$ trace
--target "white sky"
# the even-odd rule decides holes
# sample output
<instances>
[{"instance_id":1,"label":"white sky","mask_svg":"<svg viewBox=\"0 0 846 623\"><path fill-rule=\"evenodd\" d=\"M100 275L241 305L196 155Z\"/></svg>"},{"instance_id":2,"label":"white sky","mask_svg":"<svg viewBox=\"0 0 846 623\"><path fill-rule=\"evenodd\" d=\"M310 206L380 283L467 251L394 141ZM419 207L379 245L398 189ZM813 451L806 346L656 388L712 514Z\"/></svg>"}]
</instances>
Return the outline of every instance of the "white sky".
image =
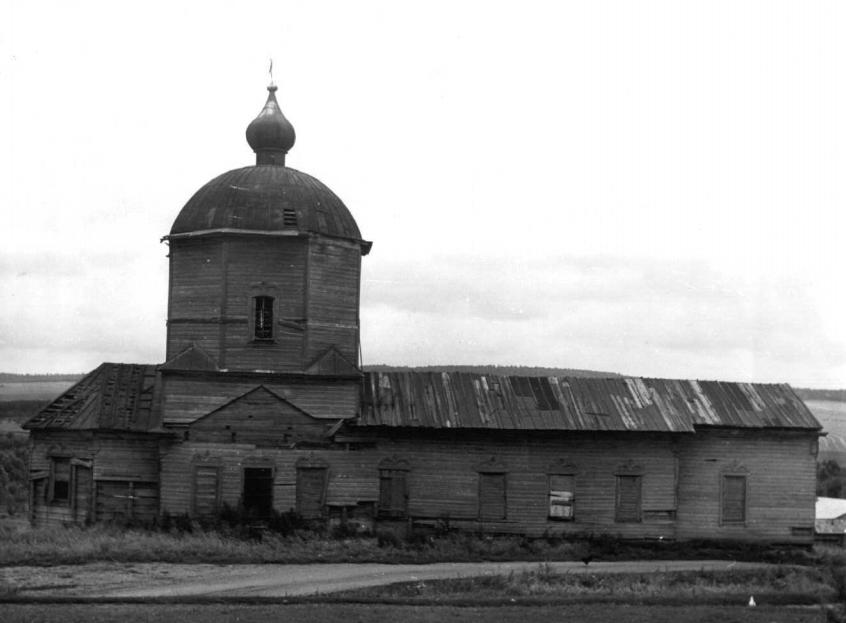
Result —
<instances>
[{"instance_id":1,"label":"white sky","mask_svg":"<svg viewBox=\"0 0 846 623\"><path fill-rule=\"evenodd\" d=\"M268 57L273 57L281 107L299 135L287 163L324 181L346 202L374 249L363 261L362 336L364 363L423 364L495 363L576 367L647 376L788 382L801 386L846 387L846 289L844 283L846 215L846 3L838 1L492 2L51 2L0 0L0 370L23 372L86 371L102 361L160 362L164 354L167 273L166 246L158 242L193 192L218 173L255 162L243 131L264 104Z\"/></svg>"}]
</instances>

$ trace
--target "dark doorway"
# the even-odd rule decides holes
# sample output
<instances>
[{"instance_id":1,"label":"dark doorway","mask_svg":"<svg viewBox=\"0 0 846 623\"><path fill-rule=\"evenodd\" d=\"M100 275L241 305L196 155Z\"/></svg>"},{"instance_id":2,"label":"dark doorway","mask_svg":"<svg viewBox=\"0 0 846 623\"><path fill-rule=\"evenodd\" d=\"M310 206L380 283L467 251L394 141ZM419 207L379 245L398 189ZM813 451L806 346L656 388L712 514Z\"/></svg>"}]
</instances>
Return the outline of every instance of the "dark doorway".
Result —
<instances>
[{"instance_id":1,"label":"dark doorway","mask_svg":"<svg viewBox=\"0 0 846 623\"><path fill-rule=\"evenodd\" d=\"M257 518L265 518L270 516L273 508L273 470L269 468L244 468L243 491L243 504L245 513L250 517Z\"/></svg>"}]
</instances>

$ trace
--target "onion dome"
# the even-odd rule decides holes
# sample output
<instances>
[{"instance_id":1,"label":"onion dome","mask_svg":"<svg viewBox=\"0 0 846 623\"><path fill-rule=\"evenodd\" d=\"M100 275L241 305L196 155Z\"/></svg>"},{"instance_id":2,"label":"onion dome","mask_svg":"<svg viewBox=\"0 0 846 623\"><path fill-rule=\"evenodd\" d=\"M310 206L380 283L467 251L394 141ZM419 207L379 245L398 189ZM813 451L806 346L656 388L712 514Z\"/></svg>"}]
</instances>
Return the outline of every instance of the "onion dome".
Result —
<instances>
[{"instance_id":1,"label":"onion dome","mask_svg":"<svg viewBox=\"0 0 846 623\"><path fill-rule=\"evenodd\" d=\"M178 215L167 238L179 238L228 233L247 233L255 235L300 235L319 234L359 242L363 255L369 252L371 243L362 239L359 229L352 215L340 198L319 180L303 172L284 166L285 155L295 142L294 130L279 108L275 95L276 87L271 84L265 107L246 129L247 141L256 153L256 165L228 171L214 178L199 189L188 201Z\"/></svg>"},{"instance_id":2,"label":"onion dome","mask_svg":"<svg viewBox=\"0 0 846 623\"><path fill-rule=\"evenodd\" d=\"M286 118L279 107L275 94L277 87L272 84L268 87L268 97L264 107L259 114L248 126L246 132L247 142L256 154L256 165L271 164L284 165L287 152L293 147L296 137L293 126Z\"/></svg>"}]
</instances>

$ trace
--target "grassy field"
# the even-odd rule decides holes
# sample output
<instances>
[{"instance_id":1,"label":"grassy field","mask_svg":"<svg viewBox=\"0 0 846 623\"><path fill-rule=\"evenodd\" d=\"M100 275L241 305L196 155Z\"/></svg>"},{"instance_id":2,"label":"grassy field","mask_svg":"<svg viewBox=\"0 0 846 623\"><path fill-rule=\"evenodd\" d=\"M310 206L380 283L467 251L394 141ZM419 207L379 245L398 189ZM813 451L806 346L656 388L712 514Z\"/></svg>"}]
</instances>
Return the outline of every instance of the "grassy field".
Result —
<instances>
[{"instance_id":1,"label":"grassy field","mask_svg":"<svg viewBox=\"0 0 846 623\"><path fill-rule=\"evenodd\" d=\"M606 623L613 621L632 623L816 623L827 620L825 614L817 608L722 606L662 606L595 604L579 604L568 606L456 607L448 606L406 606L373 604L223 605L197 605L113 604L91 605L55 604L4 604L2 612L3 623L41 622L46 623L98 623L110 621L129 623L178 620L183 623L265 623L269 621L284 621L288 623L394 623L399 620L405 623L522 623L538 621L553 623L577 621L581 623Z\"/></svg>"},{"instance_id":2,"label":"grassy field","mask_svg":"<svg viewBox=\"0 0 846 623\"><path fill-rule=\"evenodd\" d=\"M846 437L846 402L821 400L809 400L805 403L823 426L824 430L829 433L841 436Z\"/></svg>"},{"instance_id":3,"label":"grassy field","mask_svg":"<svg viewBox=\"0 0 846 623\"><path fill-rule=\"evenodd\" d=\"M830 601L836 597L831 574L825 568L782 566L769 568L714 571L689 571L649 573L585 574L556 573L548 566L541 564L537 570L501 575L401 583L356 590L334 595L332 599L386 603L453 605L503 605L528 601L534 604L575 602L650 603L661 605L681 605L687 603L728 605L744 602L754 595L759 604L817 604Z\"/></svg>"},{"instance_id":4,"label":"grassy field","mask_svg":"<svg viewBox=\"0 0 846 623\"><path fill-rule=\"evenodd\" d=\"M597 560L725 559L798 564L813 563L816 558L806 550L794 548L780 549L755 545L712 542L654 543L637 544L608 537L587 537L581 540L539 539L532 540L519 537L482 537L466 533L451 533L441 536L402 540L391 534L349 537L339 534L298 531L288 534L265 532L257 539L239 529L202 530L187 520L173 521L169 531L136 529L106 525L33 528L20 516L0 523L0 565L34 564L39 565L77 564L102 561L127 562L164 562L232 564L245 563L373 562L404 563L495 561L577 561L589 554Z\"/></svg>"},{"instance_id":5,"label":"grassy field","mask_svg":"<svg viewBox=\"0 0 846 623\"><path fill-rule=\"evenodd\" d=\"M4 382L0 383L0 401L33 400L47 401L56 398L74 383L71 381L33 381L31 382Z\"/></svg>"}]
</instances>

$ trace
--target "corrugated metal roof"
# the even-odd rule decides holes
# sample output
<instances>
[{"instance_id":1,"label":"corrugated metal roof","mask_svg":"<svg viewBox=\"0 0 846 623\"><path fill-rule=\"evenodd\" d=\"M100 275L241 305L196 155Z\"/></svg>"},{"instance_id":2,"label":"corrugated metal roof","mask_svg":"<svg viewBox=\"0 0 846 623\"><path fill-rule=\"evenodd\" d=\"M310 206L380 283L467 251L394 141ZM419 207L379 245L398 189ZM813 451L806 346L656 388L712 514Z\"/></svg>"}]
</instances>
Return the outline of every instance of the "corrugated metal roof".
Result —
<instances>
[{"instance_id":1,"label":"corrugated metal roof","mask_svg":"<svg viewBox=\"0 0 846 623\"><path fill-rule=\"evenodd\" d=\"M612 378L528 377L435 372L366 373L363 383L361 426L538 430L564 430L693 432L698 425L744 428L792 428L818 430L822 426L787 384L758 384L619 377Z\"/></svg>"},{"instance_id":2,"label":"corrugated metal roof","mask_svg":"<svg viewBox=\"0 0 846 623\"><path fill-rule=\"evenodd\" d=\"M156 365L103 363L43 409L23 426L28 429L109 430L147 431L158 425L157 419L153 413L153 397Z\"/></svg>"}]
</instances>

